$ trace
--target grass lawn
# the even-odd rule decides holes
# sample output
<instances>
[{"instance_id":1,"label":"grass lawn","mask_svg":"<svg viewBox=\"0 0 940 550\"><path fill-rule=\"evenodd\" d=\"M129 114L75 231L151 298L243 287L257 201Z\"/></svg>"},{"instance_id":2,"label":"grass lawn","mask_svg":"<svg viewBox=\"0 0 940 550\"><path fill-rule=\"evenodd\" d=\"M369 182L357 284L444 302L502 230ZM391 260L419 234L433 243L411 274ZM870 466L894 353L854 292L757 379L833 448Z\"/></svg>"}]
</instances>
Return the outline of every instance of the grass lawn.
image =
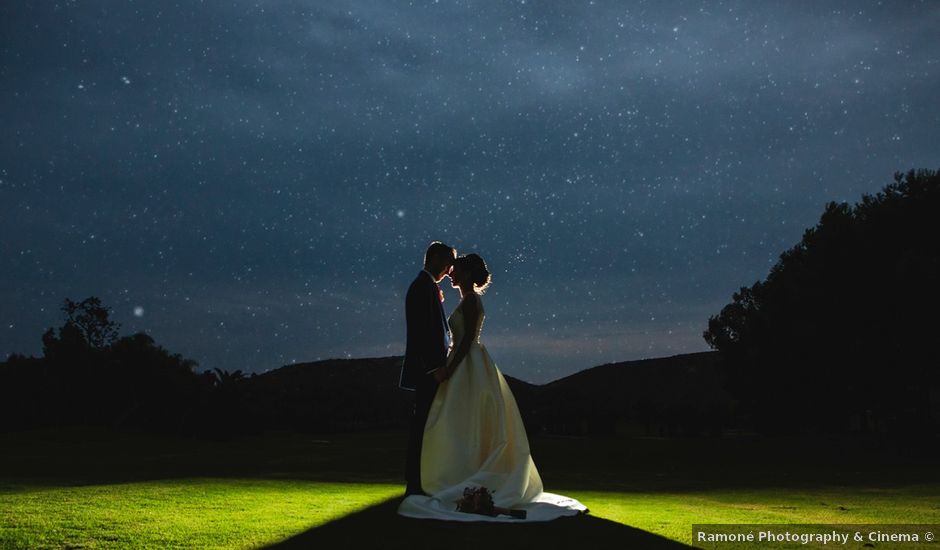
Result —
<instances>
[{"instance_id":1,"label":"grass lawn","mask_svg":"<svg viewBox=\"0 0 940 550\"><path fill-rule=\"evenodd\" d=\"M178 478L115 484L61 487L5 486L0 495L0 547L40 548L83 547L146 548L253 548L272 543L399 494L400 486L384 484L356 484L236 478Z\"/></svg>"},{"instance_id":2,"label":"grass lawn","mask_svg":"<svg viewBox=\"0 0 940 550\"><path fill-rule=\"evenodd\" d=\"M532 438L533 455L549 491L574 496L591 508L590 516L563 519L547 524L514 525L460 524L411 520L394 514L403 489L399 471L403 465L405 436L397 433L317 436L279 433L212 442L84 429L7 433L0 463L0 548L225 548L296 547L462 548L537 547L681 548L692 543L692 523L940 523L940 474L935 458L913 449L888 448L882 440L719 439Z\"/></svg>"}]
</instances>

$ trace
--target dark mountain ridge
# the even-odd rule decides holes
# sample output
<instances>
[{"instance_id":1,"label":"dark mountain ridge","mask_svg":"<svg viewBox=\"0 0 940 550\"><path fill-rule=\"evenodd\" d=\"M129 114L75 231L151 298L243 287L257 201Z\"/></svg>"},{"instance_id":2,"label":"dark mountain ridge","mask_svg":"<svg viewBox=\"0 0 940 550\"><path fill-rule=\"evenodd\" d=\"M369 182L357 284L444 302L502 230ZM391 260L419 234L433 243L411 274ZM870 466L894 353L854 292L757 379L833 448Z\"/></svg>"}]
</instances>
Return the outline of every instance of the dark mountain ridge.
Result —
<instances>
[{"instance_id":1,"label":"dark mountain ridge","mask_svg":"<svg viewBox=\"0 0 940 550\"><path fill-rule=\"evenodd\" d=\"M703 352L660 358L604 364L542 385L533 384L505 375L529 430L539 432L577 434L617 432L652 435L669 435L700 433L720 427L704 425L730 410L731 398L721 389L716 352ZM230 388L242 405L242 420L263 426L318 431L406 428L413 405L413 393L398 388L401 356L386 357L353 359L333 359L288 365L243 379Z\"/></svg>"}]
</instances>

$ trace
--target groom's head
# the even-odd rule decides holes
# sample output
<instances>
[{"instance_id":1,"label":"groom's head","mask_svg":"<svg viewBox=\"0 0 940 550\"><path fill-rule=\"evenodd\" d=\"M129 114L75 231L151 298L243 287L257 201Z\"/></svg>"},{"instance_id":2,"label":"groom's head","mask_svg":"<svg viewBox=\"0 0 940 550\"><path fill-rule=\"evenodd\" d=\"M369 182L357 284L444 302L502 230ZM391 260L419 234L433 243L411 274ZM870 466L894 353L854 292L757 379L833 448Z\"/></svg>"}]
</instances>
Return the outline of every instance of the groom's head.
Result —
<instances>
[{"instance_id":1,"label":"groom's head","mask_svg":"<svg viewBox=\"0 0 940 550\"><path fill-rule=\"evenodd\" d=\"M435 241L430 244L426 252L424 260L424 269L431 273L437 283L448 273L457 255L456 249L445 244L439 241Z\"/></svg>"}]
</instances>

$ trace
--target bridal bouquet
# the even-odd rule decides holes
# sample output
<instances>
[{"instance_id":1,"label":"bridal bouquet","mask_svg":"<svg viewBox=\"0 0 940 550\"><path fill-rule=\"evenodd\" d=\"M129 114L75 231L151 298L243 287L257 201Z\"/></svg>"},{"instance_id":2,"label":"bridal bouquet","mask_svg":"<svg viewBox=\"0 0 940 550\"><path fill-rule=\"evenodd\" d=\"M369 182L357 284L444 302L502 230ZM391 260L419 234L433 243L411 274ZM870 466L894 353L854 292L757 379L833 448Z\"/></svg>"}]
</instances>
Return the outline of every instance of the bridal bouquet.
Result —
<instances>
[{"instance_id":1,"label":"bridal bouquet","mask_svg":"<svg viewBox=\"0 0 940 550\"><path fill-rule=\"evenodd\" d=\"M481 486L476 488L465 487L462 498L457 501L457 511L490 516L507 515L517 519L526 519L527 512L524 510L518 510L510 509L494 506L491 491L485 487Z\"/></svg>"}]
</instances>

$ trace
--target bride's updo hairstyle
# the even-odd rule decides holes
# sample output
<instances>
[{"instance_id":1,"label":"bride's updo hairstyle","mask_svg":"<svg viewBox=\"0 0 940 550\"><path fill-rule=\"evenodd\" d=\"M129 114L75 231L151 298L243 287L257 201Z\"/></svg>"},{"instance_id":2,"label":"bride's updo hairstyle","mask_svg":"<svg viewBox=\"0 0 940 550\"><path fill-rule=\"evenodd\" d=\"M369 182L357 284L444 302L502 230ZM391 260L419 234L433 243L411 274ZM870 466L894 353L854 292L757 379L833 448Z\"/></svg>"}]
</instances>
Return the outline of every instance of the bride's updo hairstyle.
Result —
<instances>
[{"instance_id":1,"label":"bride's updo hairstyle","mask_svg":"<svg viewBox=\"0 0 940 550\"><path fill-rule=\"evenodd\" d=\"M478 294L483 294L491 284L492 276L481 256L473 253L455 258L454 265L468 273L473 284L474 289Z\"/></svg>"}]
</instances>

